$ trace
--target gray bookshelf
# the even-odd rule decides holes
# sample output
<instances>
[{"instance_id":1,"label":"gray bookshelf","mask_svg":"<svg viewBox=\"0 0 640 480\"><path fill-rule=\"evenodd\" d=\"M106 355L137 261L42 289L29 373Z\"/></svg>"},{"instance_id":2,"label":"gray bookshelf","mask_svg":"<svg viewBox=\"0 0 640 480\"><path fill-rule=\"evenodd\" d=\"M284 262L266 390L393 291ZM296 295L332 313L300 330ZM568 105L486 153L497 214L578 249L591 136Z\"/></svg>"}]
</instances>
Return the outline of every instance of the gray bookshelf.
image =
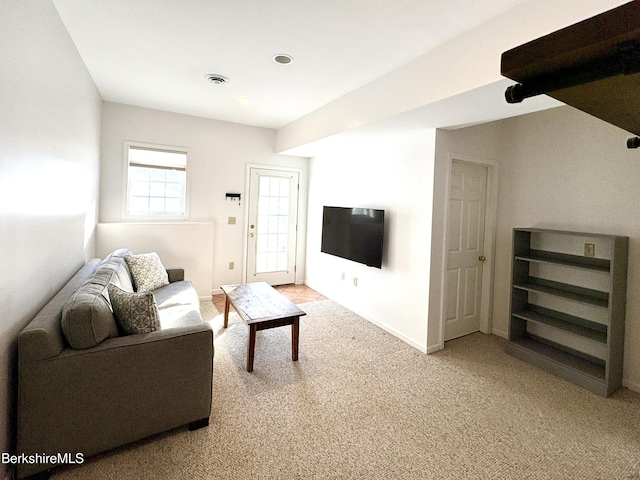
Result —
<instances>
[{"instance_id":1,"label":"gray bookshelf","mask_svg":"<svg viewBox=\"0 0 640 480\"><path fill-rule=\"evenodd\" d=\"M515 228L513 234L512 282L508 353L603 396L609 396L621 387L623 362L628 251L628 237L530 228Z\"/></svg>"}]
</instances>

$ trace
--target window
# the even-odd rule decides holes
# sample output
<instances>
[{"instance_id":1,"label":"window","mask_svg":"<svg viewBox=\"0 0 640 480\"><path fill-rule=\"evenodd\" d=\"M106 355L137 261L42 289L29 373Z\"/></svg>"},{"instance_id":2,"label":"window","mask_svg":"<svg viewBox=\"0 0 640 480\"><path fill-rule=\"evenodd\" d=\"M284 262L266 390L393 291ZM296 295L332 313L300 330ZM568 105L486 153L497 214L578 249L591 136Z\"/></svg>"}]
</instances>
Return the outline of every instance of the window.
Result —
<instances>
[{"instance_id":1,"label":"window","mask_svg":"<svg viewBox=\"0 0 640 480\"><path fill-rule=\"evenodd\" d=\"M139 144L126 143L127 171L127 187L126 216L175 218L187 216L186 194L187 182L187 151Z\"/></svg>"}]
</instances>

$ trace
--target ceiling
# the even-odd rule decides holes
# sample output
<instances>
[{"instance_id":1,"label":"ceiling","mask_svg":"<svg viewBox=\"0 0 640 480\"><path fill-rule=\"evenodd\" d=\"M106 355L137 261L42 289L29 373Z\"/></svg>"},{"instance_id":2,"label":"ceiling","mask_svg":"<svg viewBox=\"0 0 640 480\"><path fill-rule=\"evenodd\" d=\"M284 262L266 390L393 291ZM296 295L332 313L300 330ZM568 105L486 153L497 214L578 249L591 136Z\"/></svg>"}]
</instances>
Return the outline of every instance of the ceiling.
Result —
<instances>
[{"instance_id":1,"label":"ceiling","mask_svg":"<svg viewBox=\"0 0 640 480\"><path fill-rule=\"evenodd\" d=\"M104 100L268 128L279 128L364 85L522 2L521 0L336 0L52 0ZM209 73L220 74L231 79L226 85L214 85L204 78ZM271 57L282 53L292 55L294 62L288 65L277 65ZM250 96L250 105L239 105L236 96Z\"/></svg>"}]
</instances>

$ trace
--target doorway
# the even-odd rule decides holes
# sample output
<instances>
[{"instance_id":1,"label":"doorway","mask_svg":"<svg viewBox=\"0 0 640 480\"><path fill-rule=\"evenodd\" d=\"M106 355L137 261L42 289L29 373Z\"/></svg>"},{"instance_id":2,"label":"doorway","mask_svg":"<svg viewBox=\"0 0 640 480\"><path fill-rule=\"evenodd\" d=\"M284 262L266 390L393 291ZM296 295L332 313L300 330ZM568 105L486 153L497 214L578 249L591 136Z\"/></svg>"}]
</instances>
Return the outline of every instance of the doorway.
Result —
<instances>
[{"instance_id":1,"label":"doorway","mask_svg":"<svg viewBox=\"0 0 640 480\"><path fill-rule=\"evenodd\" d=\"M483 288L483 268L485 260L485 228L488 168L484 165L453 160L451 164L447 218L445 300L444 337L445 341L479 331L481 327Z\"/></svg>"},{"instance_id":2,"label":"doorway","mask_svg":"<svg viewBox=\"0 0 640 480\"><path fill-rule=\"evenodd\" d=\"M265 168L249 167L249 187L247 243L246 282L264 281L272 285L295 284L296 266L297 227L299 195L299 172Z\"/></svg>"}]
</instances>

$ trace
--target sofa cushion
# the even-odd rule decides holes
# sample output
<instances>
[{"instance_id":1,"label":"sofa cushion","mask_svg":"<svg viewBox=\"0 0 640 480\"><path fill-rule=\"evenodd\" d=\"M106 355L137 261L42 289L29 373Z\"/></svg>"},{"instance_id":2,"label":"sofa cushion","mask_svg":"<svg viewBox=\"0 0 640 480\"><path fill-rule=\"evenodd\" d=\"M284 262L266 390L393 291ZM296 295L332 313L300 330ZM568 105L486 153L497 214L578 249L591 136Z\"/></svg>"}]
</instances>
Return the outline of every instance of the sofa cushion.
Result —
<instances>
[{"instance_id":1,"label":"sofa cushion","mask_svg":"<svg viewBox=\"0 0 640 480\"><path fill-rule=\"evenodd\" d=\"M92 283L91 279L73 294L64 306L62 311L61 326L64 336L71 347L75 349L84 349L94 347L107 338L119 336L110 305L108 292L105 286L96 283Z\"/></svg>"},{"instance_id":2,"label":"sofa cushion","mask_svg":"<svg viewBox=\"0 0 640 480\"><path fill-rule=\"evenodd\" d=\"M131 255L132 252L127 248L123 248L114 251L105 257L100 266L99 270L104 273L106 280L105 287L107 283L112 283L126 291L133 292L134 290L130 272L125 258L127 255Z\"/></svg>"},{"instance_id":3,"label":"sofa cushion","mask_svg":"<svg viewBox=\"0 0 640 480\"><path fill-rule=\"evenodd\" d=\"M59 355L68 344L61 328L62 310L72 296L94 273L100 260L96 258L86 263L69 281L42 309L31 322L27 324L18 336L18 361L22 364L53 358Z\"/></svg>"},{"instance_id":4,"label":"sofa cushion","mask_svg":"<svg viewBox=\"0 0 640 480\"><path fill-rule=\"evenodd\" d=\"M126 291L133 292L133 286L125 257L132 252L127 248L116 250L105 257L100 263L94 273L67 303L62 313L61 326L68 343L73 349L84 349L94 347L107 338L118 336L118 329L114 316L107 288L108 284L113 283Z\"/></svg>"},{"instance_id":5,"label":"sofa cushion","mask_svg":"<svg viewBox=\"0 0 640 480\"><path fill-rule=\"evenodd\" d=\"M148 292L169 284L168 275L166 269L161 262L160 258L155 251L150 253L135 255L126 255L125 259L131 274L136 292Z\"/></svg>"},{"instance_id":6,"label":"sofa cushion","mask_svg":"<svg viewBox=\"0 0 640 480\"><path fill-rule=\"evenodd\" d=\"M191 281L176 281L153 291L158 307L162 317L162 310L165 308L177 305L194 305L199 306L199 299L196 291Z\"/></svg>"},{"instance_id":7,"label":"sofa cushion","mask_svg":"<svg viewBox=\"0 0 640 480\"><path fill-rule=\"evenodd\" d=\"M113 284L108 284L108 291L116 320L121 330L125 334L149 333L160 329L159 315L154 295L150 292L132 293L123 290Z\"/></svg>"},{"instance_id":8,"label":"sofa cushion","mask_svg":"<svg viewBox=\"0 0 640 480\"><path fill-rule=\"evenodd\" d=\"M173 328L180 328L189 326L202 324L203 320L198 304L188 304L184 305L173 305L159 310L160 318L161 330L165 330Z\"/></svg>"}]
</instances>

